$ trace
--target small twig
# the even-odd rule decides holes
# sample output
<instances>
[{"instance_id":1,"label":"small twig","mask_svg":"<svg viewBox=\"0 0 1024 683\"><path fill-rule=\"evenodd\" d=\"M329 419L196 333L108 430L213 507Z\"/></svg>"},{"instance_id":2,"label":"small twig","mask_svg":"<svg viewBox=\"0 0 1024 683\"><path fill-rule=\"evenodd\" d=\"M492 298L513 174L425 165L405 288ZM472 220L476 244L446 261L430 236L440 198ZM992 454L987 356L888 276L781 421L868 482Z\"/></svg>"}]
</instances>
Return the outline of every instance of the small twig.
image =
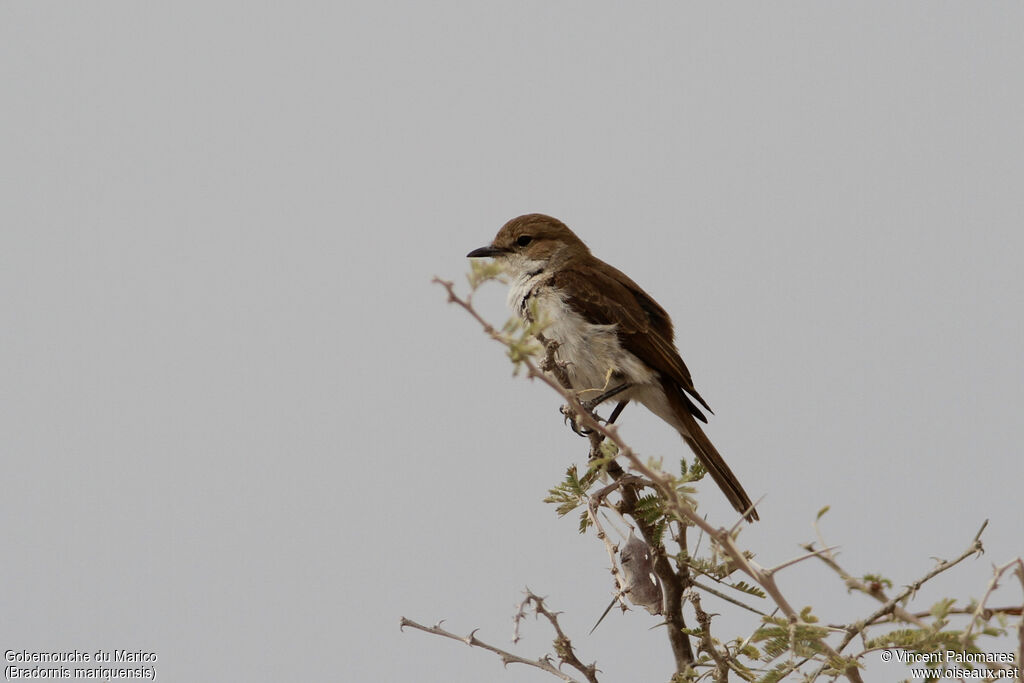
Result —
<instances>
[{"instance_id":1,"label":"small twig","mask_svg":"<svg viewBox=\"0 0 1024 683\"><path fill-rule=\"evenodd\" d=\"M595 664L585 665L579 660L575 653L571 642L561 628L557 618L557 614L550 611L544 606L543 599L527 589L526 595L520 606L521 613L526 605L531 603L536 615L543 616L549 621L556 633L556 637L553 642L556 654L561 662L573 667L583 674L589 683L597 683L598 679L596 675L597 669Z\"/></svg>"},{"instance_id":2,"label":"small twig","mask_svg":"<svg viewBox=\"0 0 1024 683\"><path fill-rule=\"evenodd\" d=\"M601 523L598 513L598 508L605 497L628 482L624 477L604 487L590 496L590 500L587 507L587 514L590 521L594 526L598 537L604 543L611 565L611 571L615 580L617 589L615 598L621 605L624 611L629 609L624 601L624 597L629 590L627 586L617 559L617 545L610 540Z\"/></svg>"},{"instance_id":3,"label":"small twig","mask_svg":"<svg viewBox=\"0 0 1024 683\"><path fill-rule=\"evenodd\" d=\"M524 658L479 640L475 635L476 630L465 636L460 636L441 628L440 623L434 626L425 626L401 616L400 621L400 628L409 627L436 635L463 642L472 647L476 647L493 652L499 656L505 666L512 664L522 664L534 667L547 672L568 683L581 683L578 680L564 673L550 662L547 656L534 660Z\"/></svg>"},{"instance_id":4,"label":"small twig","mask_svg":"<svg viewBox=\"0 0 1024 683\"><path fill-rule=\"evenodd\" d=\"M793 558L771 568L766 570L768 572L772 574L803 561L815 557L820 556L824 553L829 553L840 546L833 546L817 550L812 550L804 555Z\"/></svg>"},{"instance_id":5,"label":"small twig","mask_svg":"<svg viewBox=\"0 0 1024 683\"><path fill-rule=\"evenodd\" d=\"M699 595L692 591L688 597L695 610L697 621L701 629L701 649L709 654L716 664L713 676L716 683L728 683L729 664L715 646L711 633L711 616L704 612L701 606Z\"/></svg>"},{"instance_id":6,"label":"small twig","mask_svg":"<svg viewBox=\"0 0 1024 683\"><path fill-rule=\"evenodd\" d=\"M981 614L982 619L986 620L997 614L1009 616L1020 616L1024 615L1024 606L1018 605L1014 606L986 607ZM969 608L965 607L949 609L947 614L954 615L974 615L976 612L976 608ZM920 618L926 618L933 614L929 611L920 611L912 614L913 617ZM891 623L890 620L883 620L875 623Z\"/></svg>"},{"instance_id":7,"label":"small twig","mask_svg":"<svg viewBox=\"0 0 1024 683\"><path fill-rule=\"evenodd\" d=\"M1003 565L993 568L993 575L982 598L978 603L967 628L961 636L961 643L967 644L976 624L984 620L982 616L988 600L999 585L999 581L1008 570L1013 569L1015 575L1021 582L1024 589L1024 559L1019 557ZM1018 629L1019 640L1018 663L1024 662L1024 618Z\"/></svg>"},{"instance_id":8,"label":"small twig","mask_svg":"<svg viewBox=\"0 0 1024 683\"><path fill-rule=\"evenodd\" d=\"M761 616L769 616L768 614L711 587L695 580L691 583L696 587L723 600Z\"/></svg>"},{"instance_id":9,"label":"small twig","mask_svg":"<svg viewBox=\"0 0 1024 683\"><path fill-rule=\"evenodd\" d=\"M573 391L572 385L564 364L556 359L555 353L559 347L559 343L554 340L548 340L541 332L536 335L538 341L545 347L545 357L540 366L541 370L552 373L561 385L567 391Z\"/></svg>"}]
</instances>

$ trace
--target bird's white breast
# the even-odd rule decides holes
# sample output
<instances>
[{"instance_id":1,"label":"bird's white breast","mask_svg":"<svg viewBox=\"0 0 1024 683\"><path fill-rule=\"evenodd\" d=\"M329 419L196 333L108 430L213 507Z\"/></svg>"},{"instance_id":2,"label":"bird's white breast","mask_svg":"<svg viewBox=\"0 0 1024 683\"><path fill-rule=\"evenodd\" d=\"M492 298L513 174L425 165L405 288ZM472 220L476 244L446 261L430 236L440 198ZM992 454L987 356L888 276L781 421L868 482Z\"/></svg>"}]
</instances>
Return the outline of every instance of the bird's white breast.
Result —
<instances>
[{"instance_id":1,"label":"bird's white breast","mask_svg":"<svg viewBox=\"0 0 1024 683\"><path fill-rule=\"evenodd\" d=\"M617 325L599 325L587 321L568 304L565 294L545 283L551 275L543 271L524 272L512 280L507 304L520 316L527 318L532 308L538 319L544 326L542 333L546 338L558 341L557 357L566 364L566 370L574 388L586 400L626 382L636 385L649 384L654 378L654 373L631 353L623 348L616 333Z\"/></svg>"}]
</instances>

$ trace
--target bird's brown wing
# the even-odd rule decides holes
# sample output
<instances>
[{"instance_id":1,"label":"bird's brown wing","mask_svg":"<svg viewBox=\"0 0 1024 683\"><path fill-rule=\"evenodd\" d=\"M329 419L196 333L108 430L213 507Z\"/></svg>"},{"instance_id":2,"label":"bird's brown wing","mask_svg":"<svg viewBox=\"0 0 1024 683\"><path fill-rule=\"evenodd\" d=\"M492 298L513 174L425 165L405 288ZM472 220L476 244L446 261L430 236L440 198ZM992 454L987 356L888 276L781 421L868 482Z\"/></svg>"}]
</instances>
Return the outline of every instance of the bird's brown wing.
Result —
<instances>
[{"instance_id":1,"label":"bird's brown wing","mask_svg":"<svg viewBox=\"0 0 1024 683\"><path fill-rule=\"evenodd\" d=\"M677 385L710 412L710 408L694 388L690 373L674 345L672 323L665 310L625 274L604 263L606 270L562 268L551 277L551 284L565 293L568 305L585 319L596 324L616 324L618 336L624 348ZM702 412L685 397L695 418L707 422Z\"/></svg>"}]
</instances>

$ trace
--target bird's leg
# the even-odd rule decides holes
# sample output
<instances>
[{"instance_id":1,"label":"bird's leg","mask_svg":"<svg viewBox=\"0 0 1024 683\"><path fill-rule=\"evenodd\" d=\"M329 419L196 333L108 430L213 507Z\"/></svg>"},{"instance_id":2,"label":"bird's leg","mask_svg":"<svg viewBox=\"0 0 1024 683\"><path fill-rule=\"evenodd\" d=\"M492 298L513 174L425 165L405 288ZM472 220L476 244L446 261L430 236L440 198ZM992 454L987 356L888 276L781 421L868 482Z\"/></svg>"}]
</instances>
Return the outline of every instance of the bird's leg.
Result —
<instances>
[{"instance_id":1,"label":"bird's leg","mask_svg":"<svg viewBox=\"0 0 1024 683\"><path fill-rule=\"evenodd\" d=\"M632 387L631 383L624 383L604 392L595 398L581 403L585 409L592 412L598 405Z\"/></svg>"},{"instance_id":2,"label":"bird's leg","mask_svg":"<svg viewBox=\"0 0 1024 683\"><path fill-rule=\"evenodd\" d=\"M590 400L581 402L581 406L588 412L592 413L597 406L603 402L629 389L632 385L629 383L624 383L604 392L595 398ZM574 432L581 436L589 436L591 430L579 427L575 416L570 408L567 406L562 409L566 420L570 425ZM619 402L606 422L612 424L628 403L628 399Z\"/></svg>"},{"instance_id":3,"label":"bird's leg","mask_svg":"<svg viewBox=\"0 0 1024 683\"><path fill-rule=\"evenodd\" d=\"M619 402L613 410L607 422L609 424L613 424L617 418L625 408L629 401L628 399Z\"/></svg>"}]
</instances>

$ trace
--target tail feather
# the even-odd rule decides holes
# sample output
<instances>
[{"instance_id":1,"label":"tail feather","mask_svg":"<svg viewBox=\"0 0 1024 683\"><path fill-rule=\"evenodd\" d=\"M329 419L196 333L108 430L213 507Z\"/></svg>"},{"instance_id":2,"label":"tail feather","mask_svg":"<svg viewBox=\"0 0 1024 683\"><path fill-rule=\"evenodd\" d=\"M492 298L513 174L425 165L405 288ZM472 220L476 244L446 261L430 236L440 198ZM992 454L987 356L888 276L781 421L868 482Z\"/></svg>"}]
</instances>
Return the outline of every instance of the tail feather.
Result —
<instances>
[{"instance_id":1,"label":"tail feather","mask_svg":"<svg viewBox=\"0 0 1024 683\"><path fill-rule=\"evenodd\" d=\"M735 475L677 394L681 393L678 388L663 386L678 421L677 429L729 501L737 511L744 515L747 520L751 522L759 520L759 516L751 500Z\"/></svg>"},{"instance_id":2,"label":"tail feather","mask_svg":"<svg viewBox=\"0 0 1024 683\"><path fill-rule=\"evenodd\" d=\"M751 522L759 520L759 516L752 502L735 475L698 426L697 429L701 438L683 437L735 509L744 515L746 519Z\"/></svg>"}]
</instances>

